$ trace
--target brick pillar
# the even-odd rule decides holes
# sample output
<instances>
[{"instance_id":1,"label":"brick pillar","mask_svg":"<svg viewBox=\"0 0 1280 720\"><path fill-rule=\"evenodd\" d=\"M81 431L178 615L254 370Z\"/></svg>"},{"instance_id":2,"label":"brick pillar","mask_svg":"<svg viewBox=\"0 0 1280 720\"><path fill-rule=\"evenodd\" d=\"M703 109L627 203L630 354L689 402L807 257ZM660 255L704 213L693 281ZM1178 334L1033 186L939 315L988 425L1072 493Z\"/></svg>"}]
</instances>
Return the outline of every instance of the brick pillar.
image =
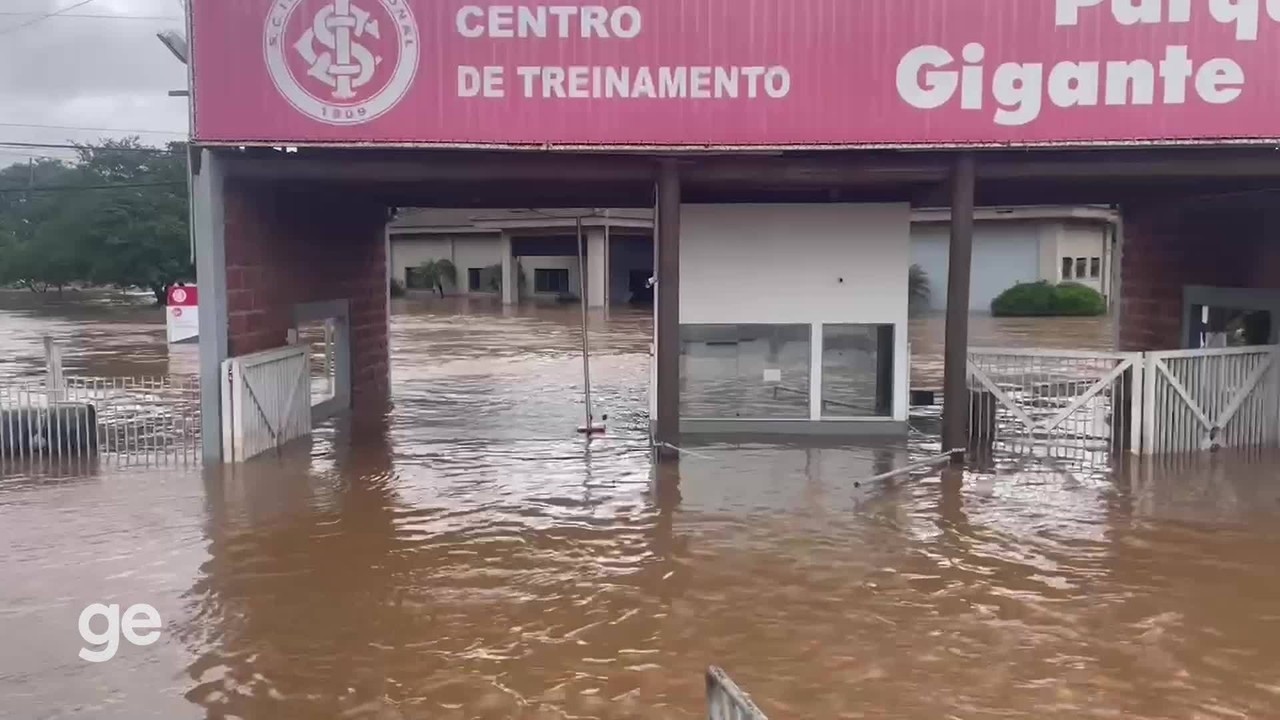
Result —
<instances>
[{"instance_id":1,"label":"brick pillar","mask_svg":"<svg viewBox=\"0 0 1280 720\"><path fill-rule=\"evenodd\" d=\"M1208 204L1191 198L1169 198L1158 203L1123 207L1124 228L1119 311L1119 349L1129 351L1167 350L1183 348L1183 296L1185 286L1249 287L1254 279L1256 265L1268 255L1262 214L1250 208Z\"/></svg>"},{"instance_id":2,"label":"brick pillar","mask_svg":"<svg viewBox=\"0 0 1280 720\"><path fill-rule=\"evenodd\" d=\"M295 304L344 299L350 302L352 403L355 412L381 411L389 396L389 372L386 235L387 208L379 204L338 192L281 188L278 184L233 179L227 183L225 204L228 329L228 350L231 358L284 345L292 325Z\"/></svg>"}]
</instances>

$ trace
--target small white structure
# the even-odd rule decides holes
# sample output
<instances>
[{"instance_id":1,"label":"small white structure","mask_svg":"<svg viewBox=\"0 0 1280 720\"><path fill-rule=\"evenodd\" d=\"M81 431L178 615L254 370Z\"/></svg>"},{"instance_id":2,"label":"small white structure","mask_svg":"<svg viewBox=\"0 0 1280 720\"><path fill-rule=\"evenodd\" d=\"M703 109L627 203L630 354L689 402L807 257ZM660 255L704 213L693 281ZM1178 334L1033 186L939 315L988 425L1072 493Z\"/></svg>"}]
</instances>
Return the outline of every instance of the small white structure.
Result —
<instances>
[{"instance_id":1,"label":"small white structure","mask_svg":"<svg viewBox=\"0 0 1280 720\"><path fill-rule=\"evenodd\" d=\"M910 255L910 206L903 204L827 204L683 205L680 250L681 432L747 432L854 435L905 432L908 408L908 274Z\"/></svg>"}]
</instances>

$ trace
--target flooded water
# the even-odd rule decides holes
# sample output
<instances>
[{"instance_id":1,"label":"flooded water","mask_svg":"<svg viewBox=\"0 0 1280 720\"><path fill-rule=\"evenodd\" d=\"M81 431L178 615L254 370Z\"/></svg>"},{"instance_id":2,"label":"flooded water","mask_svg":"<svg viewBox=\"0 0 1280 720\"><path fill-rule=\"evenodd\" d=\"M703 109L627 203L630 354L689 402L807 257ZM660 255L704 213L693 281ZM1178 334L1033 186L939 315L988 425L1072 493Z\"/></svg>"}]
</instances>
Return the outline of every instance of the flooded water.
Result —
<instances>
[{"instance_id":1,"label":"flooded water","mask_svg":"<svg viewBox=\"0 0 1280 720\"><path fill-rule=\"evenodd\" d=\"M699 445L676 463L655 468L646 447L649 320L629 313L594 320L594 390L611 432L590 444L581 438L579 338L573 311L399 306L392 326L394 411L379 428L325 428L310 445L233 471L110 471L76 479L0 478L0 717L21 718L702 718L704 668L721 664L772 718L980 719L985 718L1266 718L1280 705L1279 498L1274 457L1215 457L1095 476L1048 463L924 477L887 488L854 483L905 462L913 448ZM193 367L191 357L168 359L153 308L65 307L0 312L1 378L39 372L39 333L54 332L88 355L67 365L90 372L165 373ZM76 620L94 602L154 605L164 621L159 642L142 648L123 641L107 663L84 662ZM974 320L1006 346L1036 333L999 336L999 322ZM933 341L925 320L915 327L917 352Z\"/></svg>"}]
</instances>

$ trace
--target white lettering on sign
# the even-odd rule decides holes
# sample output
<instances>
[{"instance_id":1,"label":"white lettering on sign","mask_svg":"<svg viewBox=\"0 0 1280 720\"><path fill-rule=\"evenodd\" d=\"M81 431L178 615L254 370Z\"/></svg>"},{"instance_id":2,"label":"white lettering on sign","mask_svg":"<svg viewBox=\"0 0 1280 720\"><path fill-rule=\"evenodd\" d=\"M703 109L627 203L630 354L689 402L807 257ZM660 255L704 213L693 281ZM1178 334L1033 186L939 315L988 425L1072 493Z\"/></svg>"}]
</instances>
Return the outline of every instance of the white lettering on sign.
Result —
<instances>
[{"instance_id":1,"label":"white lettering on sign","mask_svg":"<svg viewBox=\"0 0 1280 720\"><path fill-rule=\"evenodd\" d=\"M582 99L605 98L630 99L706 99L761 98L782 99L790 93L792 82L790 72L784 67L667 66L655 68L648 67L554 66L521 66L516 69L523 97L553 99ZM467 88L475 97L473 83Z\"/></svg>"},{"instance_id":2,"label":"white lettering on sign","mask_svg":"<svg viewBox=\"0 0 1280 720\"><path fill-rule=\"evenodd\" d=\"M787 67L766 63L742 66L519 66L514 69L513 92L527 98L566 100L603 98L630 99L781 99L791 95L792 77ZM455 13L455 30L463 38L629 40L639 36L645 24L639 9L628 5L611 8L602 5L574 6L465 5ZM462 98L502 98L507 96L505 80L508 68L501 66L458 66L457 71L457 95Z\"/></svg>"},{"instance_id":3,"label":"white lettering on sign","mask_svg":"<svg viewBox=\"0 0 1280 720\"><path fill-rule=\"evenodd\" d=\"M641 12L633 6L610 8L603 6L526 6L498 5L485 7L470 5L459 9L455 17L457 32L465 38L595 38L606 39L611 38L632 39L639 35L643 27Z\"/></svg>"},{"instance_id":4,"label":"white lettering on sign","mask_svg":"<svg viewBox=\"0 0 1280 720\"><path fill-rule=\"evenodd\" d=\"M1241 96L1246 77L1243 68L1231 58L1212 58L1196 66L1189 55L1187 46L1168 46L1158 72L1150 61L1063 61L1049 66L1036 62L1005 62L992 71L989 97L995 100L994 122L1007 126L1023 126L1039 118L1046 103L1061 108L1094 106L1104 102L1109 106L1153 104L1158 86L1162 104L1177 105L1187 102L1189 84L1193 85L1197 97L1205 103L1218 105L1232 102ZM951 103L959 92L962 109L981 110L985 96L985 68L978 64L986 53L982 45L970 44L964 50L964 59L969 62L956 69L956 59L947 49L931 45L914 48L903 57L897 68L897 89L901 98L914 107L925 110L937 109Z\"/></svg>"},{"instance_id":5,"label":"white lettering on sign","mask_svg":"<svg viewBox=\"0 0 1280 720\"><path fill-rule=\"evenodd\" d=\"M1193 19L1193 5L1191 0L1055 0L1055 22L1057 26L1077 26L1090 9L1108 5L1113 20L1120 25L1129 26L1141 24L1188 23ZM1235 38L1240 41L1256 41L1265 15L1273 22L1280 22L1280 0L1200 0L1196 5L1207 6L1209 16L1216 22L1233 27Z\"/></svg>"},{"instance_id":6,"label":"white lettering on sign","mask_svg":"<svg viewBox=\"0 0 1280 720\"><path fill-rule=\"evenodd\" d=\"M1196 102L1212 106L1232 104L1246 94L1248 78L1242 65L1231 57L1196 57L1190 45L1167 45L1161 57L1141 57L1125 60L1076 58L1050 63L1024 58L1000 58L988 68L988 49L977 42L966 44L957 60L952 50L936 45L920 45L904 54L896 69L896 90L905 103L922 110L933 110L956 104L963 110L982 110L988 100L994 101L993 123L1008 126L1023 126L1038 120L1046 106L1059 108L1179 105ZM1265 31L1280 31L1280 0L1054 0L1054 28L1086 27L1085 32L1096 33L1096 24L1111 22L1121 26L1185 24L1201 18L1207 33L1217 23L1239 43L1257 42Z\"/></svg>"}]
</instances>

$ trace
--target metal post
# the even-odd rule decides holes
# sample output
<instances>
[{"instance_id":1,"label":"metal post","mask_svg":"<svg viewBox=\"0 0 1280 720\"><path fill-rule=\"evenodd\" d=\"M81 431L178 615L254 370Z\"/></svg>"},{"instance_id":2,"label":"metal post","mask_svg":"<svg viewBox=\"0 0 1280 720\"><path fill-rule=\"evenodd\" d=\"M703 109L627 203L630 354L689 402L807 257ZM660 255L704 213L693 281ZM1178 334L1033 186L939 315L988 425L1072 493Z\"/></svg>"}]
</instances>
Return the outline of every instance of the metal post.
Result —
<instances>
[{"instance_id":1,"label":"metal post","mask_svg":"<svg viewBox=\"0 0 1280 720\"><path fill-rule=\"evenodd\" d=\"M976 161L972 151L957 155L952 177L952 196L948 288L946 319L944 366L943 448L961 448L967 445L966 411L968 407L967 370L972 248L975 204Z\"/></svg>"},{"instance_id":2,"label":"metal post","mask_svg":"<svg viewBox=\"0 0 1280 720\"><path fill-rule=\"evenodd\" d=\"M662 161L657 186L657 216L656 271L657 286L655 295L657 415L653 438L659 444L678 444L679 435L680 271L679 257L680 237L681 190L679 173L675 160L670 159Z\"/></svg>"},{"instance_id":3,"label":"metal post","mask_svg":"<svg viewBox=\"0 0 1280 720\"><path fill-rule=\"evenodd\" d=\"M51 337L47 336L43 338L44 344L47 377L46 379L49 398L51 402L60 400L65 383L64 378L62 347Z\"/></svg>"},{"instance_id":4,"label":"metal post","mask_svg":"<svg viewBox=\"0 0 1280 720\"><path fill-rule=\"evenodd\" d=\"M603 432L604 428L595 424L591 393L589 333L586 266L582 219L579 215L576 219L576 233L579 273L579 289L580 293L584 388L585 424L578 430L589 438L594 434Z\"/></svg>"}]
</instances>

